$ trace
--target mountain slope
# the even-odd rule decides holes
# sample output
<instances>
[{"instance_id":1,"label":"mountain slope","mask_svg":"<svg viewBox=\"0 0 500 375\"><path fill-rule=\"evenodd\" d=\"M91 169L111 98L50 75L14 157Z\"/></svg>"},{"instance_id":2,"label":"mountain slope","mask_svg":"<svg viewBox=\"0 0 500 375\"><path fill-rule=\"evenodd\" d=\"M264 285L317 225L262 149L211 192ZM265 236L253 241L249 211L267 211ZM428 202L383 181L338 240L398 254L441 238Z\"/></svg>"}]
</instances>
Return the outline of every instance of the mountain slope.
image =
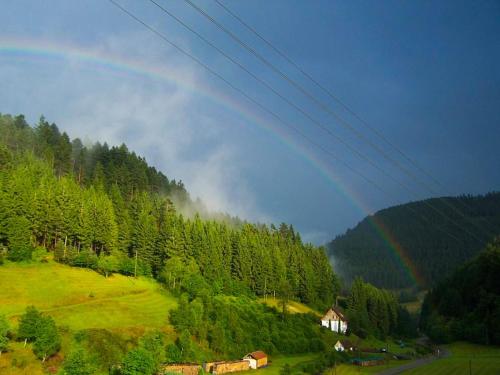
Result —
<instances>
[{"instance_id":1,"label":"mountain slope","mask_svg":"<svg viewBox=\"0 0 500 375\"><path fill-rule=\"evenodd\" d=\"M397 206L382 210L364 219L354 228L339 236L328 244L328 253L337 273L341 274L347 282L351 282L355 276L360 276L369 282L381 287L392 288L403 288L413 286L416 280L422 287L428 287L477 254L496 235L500 234L500 192L477 196L469 196L437 198ZM449 219L444 218L438 211L443 212Z\"/></svg>"}]
</instances>

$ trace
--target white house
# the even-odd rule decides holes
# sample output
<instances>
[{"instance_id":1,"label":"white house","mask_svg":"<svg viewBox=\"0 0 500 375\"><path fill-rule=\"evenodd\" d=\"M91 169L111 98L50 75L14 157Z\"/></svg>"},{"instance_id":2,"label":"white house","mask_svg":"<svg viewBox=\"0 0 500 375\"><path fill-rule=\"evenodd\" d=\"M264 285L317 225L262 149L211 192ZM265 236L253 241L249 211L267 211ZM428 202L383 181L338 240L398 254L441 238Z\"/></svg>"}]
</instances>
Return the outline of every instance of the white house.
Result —
<instances>
[{"instance_id":1,"label":"white house","mask_svg":"<svg viewBox=\"0 0 500 375\"><path fill-rule=\"evenodd\" d=\"M331 307L325 314L321 319L321 325L331 330L332 331L344 334L346 333L348 322L342 312L336 307Z\"/></svg>"},{"instance_id":2,"label":"white house","mask_svg":"<svg viewBox=\"0 0 500 375\"><path fill-rule=\"evenodd\" d=\"M338 351L342 352L345 351L354 351L355 349L354 345L348 340L338 340L334 346L335 350Z\"/></svg>"}]
</instances>

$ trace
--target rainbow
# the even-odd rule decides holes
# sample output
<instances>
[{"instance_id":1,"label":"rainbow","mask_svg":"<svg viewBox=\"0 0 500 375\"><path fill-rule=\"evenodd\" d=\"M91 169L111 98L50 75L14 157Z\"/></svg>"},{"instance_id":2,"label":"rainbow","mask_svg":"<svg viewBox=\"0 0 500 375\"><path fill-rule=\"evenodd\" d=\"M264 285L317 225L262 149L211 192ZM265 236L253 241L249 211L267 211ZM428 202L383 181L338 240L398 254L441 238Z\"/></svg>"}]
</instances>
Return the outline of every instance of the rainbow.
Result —
<instances>
[{"instance_id":1,"label":"rainbow","mask_svg":"<svg viewBox=\"0 0 500 375\"><path fill-rule=\"evenodd\" d=\"M213 87L209 87L198 80L184 80L166 67L149 64L142 60L113 55L101 49L83 48L64 43L56 43L44 40L36 40L22 39L15 37L4 38L0 37L0 57L4 56L23 59L34 59L56 60L66 64L76 61L93 69L127 76L132 75L166 83L203 97L215 104L223 107L250 123L263 129L281 142L304 159L339 193L343 196L363 215L367 215L370 223L394 254L414 284L421 284L423 280L404 249L387 227L373 216L370 209L358 195L339 178L332 164L319 157L313 148L304 143L300 142L275 121L271 121L260 113L246 100L237 100L230 89L227 94L224 90L214 91Z\"/></svg>"}]
</instances>

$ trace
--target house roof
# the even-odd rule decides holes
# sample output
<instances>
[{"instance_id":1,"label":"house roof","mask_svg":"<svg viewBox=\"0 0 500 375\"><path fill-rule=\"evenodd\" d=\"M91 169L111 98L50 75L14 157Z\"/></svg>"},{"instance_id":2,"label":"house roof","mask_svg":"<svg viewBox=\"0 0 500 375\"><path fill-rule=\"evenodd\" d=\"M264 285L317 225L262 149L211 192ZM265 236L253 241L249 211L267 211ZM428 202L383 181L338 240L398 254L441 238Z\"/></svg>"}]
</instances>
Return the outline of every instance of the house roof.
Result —
<instances>
[{"instance_id":1,"label":"house roof","mask_svg":"<svg viewBox=\"0 0 500 375\"><path fill-rule=\"evenodd\" d=\"M257 360L262 359L267 357L267 354L262 351L255 351L246 355L246 357L251 357Z\"/></svg>"},{"instance_id":2,"label":"house roof","mask_svg":"<svg viewBox=\"0 0 500 375\"><path fill-rule=\"evenodd\" d=\"M346 319L344 315L340 310L339 308L334 306L333 308L332 306L332 310L339 316L341 320L346 321Z\"/></svg>"},{"instance_id":3,"label":"house roof","mask_svg":"<svg viewBox=\"0 0 500 375\"><path fill-rule=\"evenodd\" d=\"M322 319L323 320L336 320L337 316L340 320L347 322L347 320L343 313L341 312L339 308L335 307L331 307L324 315Z\"/></svg>"}]
</instances>

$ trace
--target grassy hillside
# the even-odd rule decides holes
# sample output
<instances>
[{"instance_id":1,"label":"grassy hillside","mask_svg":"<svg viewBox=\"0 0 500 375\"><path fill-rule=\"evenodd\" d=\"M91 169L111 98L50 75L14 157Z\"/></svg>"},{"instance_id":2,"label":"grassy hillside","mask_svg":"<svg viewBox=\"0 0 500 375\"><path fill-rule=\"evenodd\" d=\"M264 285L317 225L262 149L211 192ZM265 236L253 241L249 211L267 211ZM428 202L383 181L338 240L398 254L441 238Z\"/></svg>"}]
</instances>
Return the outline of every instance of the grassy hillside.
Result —
<instances>
[{"instance_id":1,"label":"grassy hillside","mask_svg":"<svg viewBox=\"0 0 500 375\"><path fill-rule=\"evenodd\" d=\"M9 287L0 287L0 314L5 314L15 326L19 317L28 305L35 305L40 311L53 317L58 325L63 340L61 352L43 365L34 355L29 344L25 349L22 342L10 341L11 350L0 357L0 373L12 375L28 374L33 375L42 374L52 366L58 366L64 356L72 345L73 335L80 330L103 329L120 334L120 337L128 337L133 341L147 329L155 328L170 332L172 328L168 322L169 310L177 306L176 299L159 288L159 284L146 278L135 279L117 274L107 278L91 270L70 267L53 262L38 264L19 264L9 263L0 267L0 285Z\"/></svg>"},{"instance_id":2,"label":"grassy hillside","mask_svg":"<svg viewBox=\"0 0 500 375\"><path fill-rule=\"evenodd\" d=\"M398 289L414 286L414 277L407 270L408 265L417 272L417 281L425 287L432 286L463 263L477 255L494 236L500 234L500 193L496 192L481 196L469 196L437 198L395 206L380 211L364 219L354 228L339 236L328 244L329 255L336 270L348 283L358 276L379 287ZM405 257L405 262L401 262L401 252Z\"/></svg>"},{"instance_id":3,"label":"grassy hillside","mask_svg":"<svg viewBox=\"0 0 500 375\"><path fill-rule=\"evenodd\" d=\"M410 375L422 375L426 374L445 375L467 375L471 374L491 375L495 375L499 374L500 364L500 347L484 346L460 342L445 346L451 352L451 356L447 358L441 359L430 364L416 369L405 372ZM469 365L472 371L470 373Z\"/></svg>"},{"instance_id":4,"label":"grassy hillside","mask_svg":"<svg viewBox=\"0 0 500 375\"><path fill-rule=\"evenodd\" d=\"M323 315L319 312L306 305L296 301L289 301L287 304L287 308L289 313L309 313L313 314L317 316ZM270 297L266 299L263 298L259 299L259 301L269 306L281 311L280 299L276 298L277 299Z\"/></svg>"},{"instance_id":5,"label":"grassy hillside","mask_svg":"<svg viewBox=\"0 0 500 375\"><path fill-rule=\"evenodd\" d=\"M14 320L30 305L35 305L39 310L53 316L59 326L66 326L71 330L78 330L90 328L123 329L137 327L146 328L158 328L167 326L168 311L176 306L176 300L165 292L160 290L156 282L143 278L135 279L117 274L106 278L93 271L86 269L74 268L51 262L52 263L27 265L9 264L0 267L0 285L9 285L9 288L0 288L0 312Z\"/></svg>"}]
</instances>

